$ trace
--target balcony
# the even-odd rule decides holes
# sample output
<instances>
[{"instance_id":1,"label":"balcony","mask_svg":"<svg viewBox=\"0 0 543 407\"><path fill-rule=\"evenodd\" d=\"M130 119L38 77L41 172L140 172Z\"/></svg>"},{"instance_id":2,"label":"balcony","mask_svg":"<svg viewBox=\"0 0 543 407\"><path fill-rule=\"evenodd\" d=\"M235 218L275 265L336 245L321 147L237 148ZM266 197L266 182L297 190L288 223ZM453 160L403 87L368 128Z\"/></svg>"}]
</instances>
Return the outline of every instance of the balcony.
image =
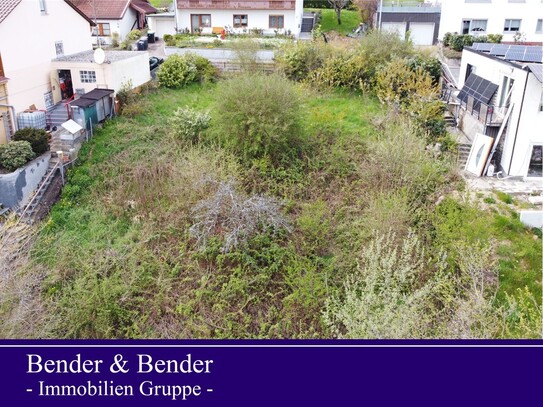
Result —
<instances>
[{"instance_id":1,"label":"balcony","mask_svg":"<svg viewBox=\"0 0 543 407\"><path fill-rule=\"evenodd\" d=\"M491 126L493 127L502 125L508 106L495 106L478 101L471 96L468 96L466 101L458 99L459 105L480 122L487 126Z\"/></svg>"},{"instance_id":2,"label":"balcony","mask_svg":"<svg viewBox=\"0 0 543 407\"><path fill-rule=\"evenodd\" d=\"M260 1L242 1L204 0L178 0L177 5L179 9L196 9L217 10L221 9L256 10L295 10L295 1L270 1L266 0Z\"/></svg>"},{"instance_id":3,"label":"balcony","mask_svg":"<svg viewBox=\"0 0 543 407\"><path fill-rule=\"evenodd\" d=\"M441 5L437 4L437 5L430 3L414 1L388 1L384 0L382 5L382 9L383 13L440 13L441 9Z\"/></svg>"}]
</instances>

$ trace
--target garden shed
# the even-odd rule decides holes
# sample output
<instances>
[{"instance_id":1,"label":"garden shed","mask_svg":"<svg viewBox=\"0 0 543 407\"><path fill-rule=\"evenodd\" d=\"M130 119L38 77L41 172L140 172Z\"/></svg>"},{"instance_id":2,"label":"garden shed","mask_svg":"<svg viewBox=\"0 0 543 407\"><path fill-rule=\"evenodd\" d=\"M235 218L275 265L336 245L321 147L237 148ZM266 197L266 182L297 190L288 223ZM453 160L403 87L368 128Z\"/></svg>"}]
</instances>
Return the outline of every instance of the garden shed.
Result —
<instances>
[{"instance_id":1,"label":"garden shed","mask_svg":"<svg viewBox=\"0 0 543 407\"><path fill-rule=\"evenodd\" d=\"M77 99L70 102L70 106L72 119L88 130L90 130L91 123L94 124L101 122L112 115L114 106L112 98L113 90L109 89L102 89L96 88Z\"/></svg>"}]
</instances>

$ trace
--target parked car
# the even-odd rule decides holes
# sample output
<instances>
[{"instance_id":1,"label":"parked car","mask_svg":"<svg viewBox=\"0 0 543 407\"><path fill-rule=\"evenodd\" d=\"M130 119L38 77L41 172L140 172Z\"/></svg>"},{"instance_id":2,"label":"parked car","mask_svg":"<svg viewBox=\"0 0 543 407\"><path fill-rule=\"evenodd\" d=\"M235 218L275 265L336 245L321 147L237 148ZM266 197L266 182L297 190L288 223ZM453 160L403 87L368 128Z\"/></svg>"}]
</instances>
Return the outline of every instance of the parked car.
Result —
<instances>
[{"instance_id":1,"label":"parked car","mask_svg":"<svg viewBox=\"0 0 543 407\"><path fill-rule=\"evenodd\" d=\"M151 71L152 71L160 66L159 65L163 63L165 59L153 56L149 58L149 66Z\"/></svg>"}]
</instances>

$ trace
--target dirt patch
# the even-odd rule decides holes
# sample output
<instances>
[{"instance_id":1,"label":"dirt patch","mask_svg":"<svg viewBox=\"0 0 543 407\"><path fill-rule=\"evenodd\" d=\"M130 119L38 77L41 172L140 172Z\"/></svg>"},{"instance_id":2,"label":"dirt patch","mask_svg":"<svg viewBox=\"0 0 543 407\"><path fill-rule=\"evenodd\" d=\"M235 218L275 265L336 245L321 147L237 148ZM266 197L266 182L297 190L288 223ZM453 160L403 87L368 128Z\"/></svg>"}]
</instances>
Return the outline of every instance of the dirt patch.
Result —
<instances>
[{"instance_id":1,"label":"dirt patch","mask_svg":"<svg viewBox=\"0 0 543 407\"><path fill-rule=\"evenodd\" d=\"M48 188L41 201L37 206L34 216L34 221L40 221L45 218L48 214L53 204L57 202L60 196L60 192L62 189L62 181L61 177L59 173L57 173L52 180Z\"/></svg>"}]
</instances>

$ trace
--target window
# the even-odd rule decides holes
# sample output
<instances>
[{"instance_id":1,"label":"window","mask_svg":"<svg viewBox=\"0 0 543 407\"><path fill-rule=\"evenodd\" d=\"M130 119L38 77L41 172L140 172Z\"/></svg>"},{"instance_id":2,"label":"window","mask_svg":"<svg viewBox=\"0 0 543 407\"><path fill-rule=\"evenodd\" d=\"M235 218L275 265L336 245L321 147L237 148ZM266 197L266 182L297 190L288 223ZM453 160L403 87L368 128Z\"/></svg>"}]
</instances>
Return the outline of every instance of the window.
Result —
<instances>
[{"instance_id":1,"label":"window","mask_svg":"<svg viewBox=\"0 0 543 407\"><path fill-rule=\"evenodd\" d=\"M63 42L61 41L57 41L56 43L55 41L55 46L56 56L59 57L63 56L64 55L63 46Z\"/></svg>"},{"instance_id":2,"label":"window","mask_svg":"<svg viewBox=\"0 0 543 407\"><path fill-rule=\"evenodd\" d=\"M462 34L473 34L482 33L486 32L487 26L487 20L476 20L464 19L462 25Z\"/></svg>"},{"instance_id":3,"label":"window","mask_svg":"<svg viewBox=\"0 0 543 407\"><path fill-rule=\"evenodd\" d=\"M269 28L284 28L284 16L280 15L270 15L269 18Z\"/></svg>"},{"instance_id":4,"label":"window","mask_svg":"<svg viewBox=\"0 0 543 407\"><path fill-rule=\"evenodd\" d=\"M45 0L39 0L39 2L40 10L42 14L46 14L47 12Z\"/></svg>"},{"instance_id":5,"label":"window","mask_svg":"<svg viewBox=\"0 0 543 407\"><path fill-rule=\"evenodd\" d=\"M111 35L110 28L110 24L108 23L98 23L97 26L93 27L92 30L92 35L95 36L99 35L100 36L109 36Z\"/></svg>"},{"instance_id":6,"label":"window","mask_svg":"<svg viewBox=\"0 0 543 407\"><path fill-rule=\"evenodd\" d=\"M238 28L243 27L247 27L248 25L248 15L234 15L233 18L233 27Z\"/></svg>"},{"instance_id":7,"label":"window","mask_svg":"<svg viewBox=\"0 0 543 407\"><path fill-rule=\"evenodd\" d=\"M537 20L536 29L536 33L542 33L543 31L543 19L539 19Z\"/></svg>"},{"instance_id":8,"label":"window","mask_svg":"<svg viewBox=\"0 0 543 407\"><path fill-rule=\"evenodd\" d=\"M82 83L96 83L96 75L95 71L80 71L80 78Z\"/></svg>"},{"instance_id":9,"label":"window","mask_svg":"<svg viewBox=\"0 0 543 407\"><path fill-rule=\"evenodd\" d=\"M5 75L2 61L1 54L0 55L0 77L5 77Z\"/></svg>"},{"instance_id":10,"label":"window","mask_svg":"<svg viewBox=\"0 0 543 407\"><path fill-rule=\"evenodd\" d=\"M505 107L509 106L511 98L511 91L513 87L514 81L512 78L504 75L502 81L501 92L499 102L499 106L502 107L506 106Z\"/></svg>"},{"instance_id":11,"label":"window","mask_svg":"<svg viewBox=\"0 0 543 407\"><path fill-rule=\"evenodd\" d=\"M521 20L519 19L506 19L505 21L504 28L504 32L517 32L520 30L520 26Z\"/></svg>"},{"instance_id":12,"label":"window","mask_svg":"<svg viewBox=\"0 0 543 407\"><path fill-rule=\"evenodd\" d=\"M468 64L467 63L466 72L465 80L466 82L468 78L472 73L475 74L476 72L476 67L474 65Z\"/></svg>"},{"instance_id":13,"label":"window","mask_svg":"<svg viewBox=\"0 0 543 407\"><path fill-rule=\"evenodd\" d=\"M529 164L527 176L530 177L543 177L543 171L542 166L543 162L542 157L543 159L543 145L533 145L532 148L531 156Z\"/></svg>"}]
</instances>

